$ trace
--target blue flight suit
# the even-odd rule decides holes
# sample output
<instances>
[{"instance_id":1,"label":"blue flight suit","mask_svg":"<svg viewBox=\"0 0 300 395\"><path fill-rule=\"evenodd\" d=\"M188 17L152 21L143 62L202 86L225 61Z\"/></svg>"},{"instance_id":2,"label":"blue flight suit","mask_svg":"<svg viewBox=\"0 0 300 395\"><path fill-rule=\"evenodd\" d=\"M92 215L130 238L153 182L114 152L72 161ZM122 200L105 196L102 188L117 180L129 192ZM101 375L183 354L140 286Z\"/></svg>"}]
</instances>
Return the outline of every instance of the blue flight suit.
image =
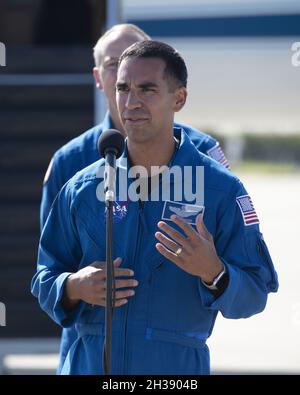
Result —
<instances>
[{"instance_id":1,"label":"blue flight suit","mask_svg":"<svg viewBox=\"0 0 300 395\"><path fill-rule=\"evenodd\" d=\"M114 127L108 113L107 113L102 124L98 125L77 137L72 140L55 153L47 171L43 188L43 193L40 214L40 224L42 229L48 216L52 204L57 194L64 184L78 171L93 163L99 159L99 154L97 148L98 139L102 131ZM229 166L219 146L218 142L210 136L190 127L186 125L178 125L183 127L199 151L209 155L220 161L226 166ZM70 346L74 342L75 331L71 328L63 330L60 352L60 363L58 369L58 373Z\"/></svg>"},{"instance_id":2,"label":"blue flight suit","mask_svg":"<svg viewBox=\"0 0 300 395\"><path fill-rule=\"evenodd\" d=\"M212 331L218 311L226 318L245 318L264 310L269 292L276 292L278 287L277 275L254 213L248 218L240 199L248 199L247 193L241 182L230 172L215 161L200 153L182 129L174 128L175 135L180 137L180 146L173 159L172 166L192 166L193 170L198 166L204 167L204 223L214 239L217 254L225 265L229 276L229 282L223 293L217 298L205 287L197 276L190 275L162 256L155 248L157 225L162 216L165 201L147 201L144 205L128 200L122 213L116 209L114 219L114 258L119 256L123 259L121 267L132 268L139 283L134 296L129 298L127 304L114 310L113 327L112 374L209 374L209 352L206 342ZM61 370L61 374L102 374L102 349L104 337L104 307L92 306L82 301L73 311L65 311L61 304L65 282L69 274L78 270L97 260L105 260L105 204L95 197L99 183L99 166L103 166L105 160L101 159L78 173L67 182L58 194L41 235L38 258L38 269L32 281L32 294L38 298L40 305L56 323L65 327L75 326L77 338L70 348ZM126 150L118 163L119 173L121 160L127 155Z\"/></svg>"}]
</instances>

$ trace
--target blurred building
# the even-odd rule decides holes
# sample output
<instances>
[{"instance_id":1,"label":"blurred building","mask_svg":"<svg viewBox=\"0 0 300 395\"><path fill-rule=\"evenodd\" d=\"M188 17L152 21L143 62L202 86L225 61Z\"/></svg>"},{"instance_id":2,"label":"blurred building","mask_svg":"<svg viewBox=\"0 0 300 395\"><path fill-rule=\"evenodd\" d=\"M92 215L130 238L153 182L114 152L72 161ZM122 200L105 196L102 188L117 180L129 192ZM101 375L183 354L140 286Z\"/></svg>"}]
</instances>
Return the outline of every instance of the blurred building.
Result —
<instances>
[{"instance_id":1,"label":"blurred building","mask_svg":"<svg viewBox=\"0 0 300 395\"><path fill-rule=\"evenodd\" d=\"M0 67L0 173L1 177L0 190L0 301L6 305L6 327L0 326L0 338L15 337L55 336L60 333L59 329L40 308L30 292L30 281L36 269L36 254L39 236L39 208L43 179L51 157L58 148L93 125L93 81L91 72L93 67L92 48L96 41L103 31L105 19L105 2L94 0L74 0L70 1L50 0L0 0L0 41L6 45L6 67Z\"/></svg>"},{"instance_id":2,"label":"blurred building","mask_svg":"<svg viewBox=\"0 0 300 395\"><path fill-rule=\"evenodd\" d=\"M244 132L300 132L299 94L300 90L300 67L294 67L291 61L293 53L292 44L300 41L300 2L296 0L187 0L183 2L179 0L155 0L149 1L123 0L124 19L137 24L153 37L168 42L179 50L185 59L189 70L189 94L186 106L177 116L177 120L190 123L197 127L229 134Z\"/></svg>"}]
</instances>

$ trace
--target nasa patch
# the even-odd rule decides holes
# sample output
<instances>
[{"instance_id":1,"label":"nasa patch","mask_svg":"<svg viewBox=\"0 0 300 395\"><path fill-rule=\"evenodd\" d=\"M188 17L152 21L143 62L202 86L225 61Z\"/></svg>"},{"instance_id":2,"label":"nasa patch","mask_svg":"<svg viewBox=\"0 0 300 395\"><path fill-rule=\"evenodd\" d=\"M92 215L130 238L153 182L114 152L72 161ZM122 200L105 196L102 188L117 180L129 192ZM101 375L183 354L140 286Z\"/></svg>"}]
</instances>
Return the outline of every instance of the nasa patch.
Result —
<instances>
[{"instance_id":1,"label":"nasa patch","mask_svg":"<svg viewBox=\"0 0 300 395\"><path fill-rule=\"evenodd\" d=\"M122 220L122 219L126 217L128 211L127 207L127 203L128 205L129 201L119 203L115 201L113 207L113 222L118 222ZM107 207L105 207L105 211L104 213L106 219L106 217Z\"/></svg>"}]
</instances>

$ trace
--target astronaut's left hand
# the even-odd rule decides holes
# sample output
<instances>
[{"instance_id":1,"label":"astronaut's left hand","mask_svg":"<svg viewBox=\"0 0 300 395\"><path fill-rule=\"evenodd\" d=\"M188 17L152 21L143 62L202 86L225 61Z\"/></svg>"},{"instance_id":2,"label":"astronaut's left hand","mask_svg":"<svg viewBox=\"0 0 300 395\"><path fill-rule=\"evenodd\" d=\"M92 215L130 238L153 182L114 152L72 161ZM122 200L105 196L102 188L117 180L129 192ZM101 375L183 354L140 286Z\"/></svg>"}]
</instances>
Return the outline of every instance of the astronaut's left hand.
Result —
<instances>
[{"instance_id":1,"label":"astronaut's left hand","mask_svg":"<svg viewBox=\"0 0 300 395\"><path fill-rule=\"evenodd\" d=\"M211 283L216 276L223 270L223 265L216 252L213 238L205 226L201 214L196 217L196 230L181 218L172 214L171 220L182 229L186 236L184 236L172 227L162 221L158 222L158 226L167 236L160 232L156 232L155 237L161 242L156 244L157 250L165 257L174 263L183 270L193 275L198 276L207 283Z\"/></svg>"}]
</instances>

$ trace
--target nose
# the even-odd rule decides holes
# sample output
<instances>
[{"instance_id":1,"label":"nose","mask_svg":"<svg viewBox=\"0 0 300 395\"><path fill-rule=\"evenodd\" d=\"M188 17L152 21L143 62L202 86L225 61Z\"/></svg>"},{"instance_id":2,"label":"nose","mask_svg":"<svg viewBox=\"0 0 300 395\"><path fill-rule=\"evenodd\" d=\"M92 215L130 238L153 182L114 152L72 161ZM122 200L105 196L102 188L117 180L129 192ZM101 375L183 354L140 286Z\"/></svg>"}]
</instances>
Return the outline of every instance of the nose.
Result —
<instances>
[{"instance_id":1,"label":"nose","mask_svg":"<svg viewBox=\"0 0 300 395\"><path fill-rule=\"evenodd\" d=\"M137 94L132 90L131 89L128 93L126 103L126 107L131 110L133 110L131 109L141 108L142 104Z\"/></svg>"}]
</instances>

